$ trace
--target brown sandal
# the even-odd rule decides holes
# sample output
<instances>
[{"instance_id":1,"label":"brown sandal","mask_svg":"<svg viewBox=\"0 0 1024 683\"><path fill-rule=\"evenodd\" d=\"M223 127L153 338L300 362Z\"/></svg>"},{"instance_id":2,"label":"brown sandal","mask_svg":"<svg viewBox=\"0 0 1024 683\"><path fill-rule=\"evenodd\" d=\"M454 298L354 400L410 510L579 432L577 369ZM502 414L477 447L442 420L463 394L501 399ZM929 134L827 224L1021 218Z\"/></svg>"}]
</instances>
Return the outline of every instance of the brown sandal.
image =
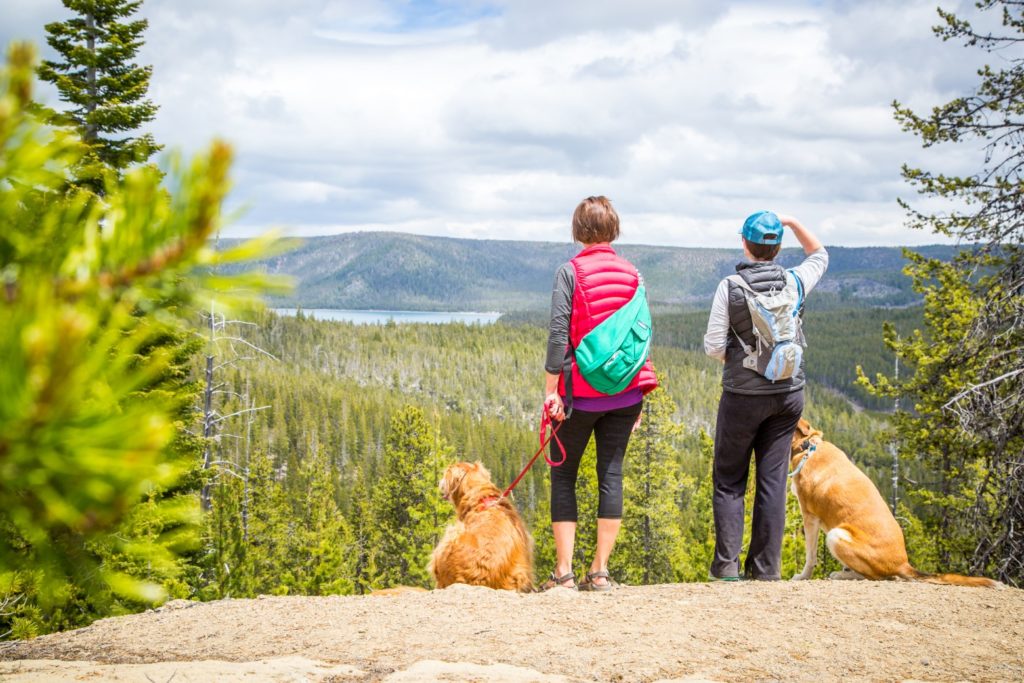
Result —
<instances>
[{"instance_id":1,"label":"brown sandal","mask_svg":"<svg viewBox=\"0 0 1024 683\"><path fill-rule=\"evenodd\" d=\"M584 591L600 592L609 591L619 587L619 584L613 579L608 571L600 570L602 571L590 572L586 573L586 580L579 585L579 590ZM595 578L602 578L606 579L606 583L600 584L593 583Z\"/></svg>"},{"instance_id":2,"label":"brown sandal","mask_svg":"<svg viewBox=\"0 0 1024 683\"><path fill-rule=\"evenodd\" d=\"M550 577L539 587L539 591L543 592L557 587L561 587L573 590L577 590L576 579L575 574L571 571L558 578L552 570ZM570 582L572 585L565 585Z\"/></svg>"}]
</instances>

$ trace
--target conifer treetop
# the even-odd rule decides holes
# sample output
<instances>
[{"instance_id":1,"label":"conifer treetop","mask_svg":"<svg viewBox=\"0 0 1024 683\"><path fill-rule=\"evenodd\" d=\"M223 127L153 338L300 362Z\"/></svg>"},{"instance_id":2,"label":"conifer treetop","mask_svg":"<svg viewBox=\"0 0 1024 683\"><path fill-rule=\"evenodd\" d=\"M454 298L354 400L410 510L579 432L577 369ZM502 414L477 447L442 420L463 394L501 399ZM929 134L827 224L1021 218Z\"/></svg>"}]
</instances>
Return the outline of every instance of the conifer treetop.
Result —
<instances>
[{"instance_id":1,"label":"conifer treetop","mask_svg":"<svg viewBox=\"0 0 1024 683\"><path fill-rule=\"evenodd\" d=\"M149 23L144 19L128 20L142 6L142 0L63 0L64 6L78 15L72 18L46 24L47 42L61 57L56 60L44 60L38 70L40 78L57 86L61 100L72 106L62 113L50 112L52 122L75 126L90 149L84 165L99 163L119 174L132 163L146 161L161 148L149 134L134 136L129 134L154 118L158 107L146 97L153 68L149 66L139 66L134 60L143 43L142 36Z\"/></svg>"}]
</instances>

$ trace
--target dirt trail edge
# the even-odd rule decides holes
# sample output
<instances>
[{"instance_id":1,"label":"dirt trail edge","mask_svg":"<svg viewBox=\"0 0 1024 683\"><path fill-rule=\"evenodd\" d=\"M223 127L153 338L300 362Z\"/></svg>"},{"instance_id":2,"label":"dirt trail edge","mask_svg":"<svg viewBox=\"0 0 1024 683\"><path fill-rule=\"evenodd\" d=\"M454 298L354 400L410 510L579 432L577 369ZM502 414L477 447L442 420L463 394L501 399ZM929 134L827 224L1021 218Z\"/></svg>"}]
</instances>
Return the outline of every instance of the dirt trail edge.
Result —
<instances>
[{"instance_id":1,"label":"dirt trail edge","mask_svg":"<svg viewBox=\"0 0 1024 683\"><path fill-rule=\"evenodd\" d=\"M923 584L815 581L811 582L689 584L629 587L603 594L578 593L563 589L528 596L460 585L441 591L383 596L319 597L269 597L201 603L175 601L148 613L102 620L80 630L0 645L0 679L7 681L60 680L172 680L321 681L615 681L852 680L999 681L1024 680L1024 591L975 589Z\"/></svg>"}]
</instances>

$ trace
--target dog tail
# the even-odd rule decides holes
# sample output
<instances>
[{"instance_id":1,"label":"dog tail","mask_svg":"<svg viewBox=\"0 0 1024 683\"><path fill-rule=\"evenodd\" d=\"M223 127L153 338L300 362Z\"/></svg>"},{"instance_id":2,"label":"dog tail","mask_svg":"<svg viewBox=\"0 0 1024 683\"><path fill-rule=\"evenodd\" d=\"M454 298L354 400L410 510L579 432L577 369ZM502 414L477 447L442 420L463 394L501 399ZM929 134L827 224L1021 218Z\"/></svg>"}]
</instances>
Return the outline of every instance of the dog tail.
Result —
<instances>
[{"instance_id":1,"label":"dog tail","mask_svg":"<svg viewBox=\"0 0 1024 683\"><path fill-rule=\"evenodd\" d=\"M932 574L920 572L907 563L897 575L902 579L936 584L965 586L972 587L995 588L1000 589L1005 587L1003 583L987 578L945 573L941 574Z\"/></svg>"}]
</instances>

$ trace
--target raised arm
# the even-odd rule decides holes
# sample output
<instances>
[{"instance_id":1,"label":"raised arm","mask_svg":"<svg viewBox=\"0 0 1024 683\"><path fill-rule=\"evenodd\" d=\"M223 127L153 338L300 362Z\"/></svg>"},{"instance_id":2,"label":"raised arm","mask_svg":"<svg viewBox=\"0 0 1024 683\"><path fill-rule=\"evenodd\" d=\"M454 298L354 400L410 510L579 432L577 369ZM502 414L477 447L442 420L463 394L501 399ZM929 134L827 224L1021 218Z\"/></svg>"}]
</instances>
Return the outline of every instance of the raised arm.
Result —
<instances>
[{"instance_id":1,"label":"raised arm","mask_svg":"<svg viewBox=\"0 0 1024 683\"><path fill-rule=\"evenodd\" d=\"M803 285L805 297L816 286L827 270L830 256L818 238L793 217L779 215L779 219L785 226L789 227L803 248L807 258L798 266L792 269Z\"/></svg>"},{"instance_id":2,"label":"raised arm","mask_svg":"<svg viewBox=\"0 0 1024 683\"><path fill-rule=\"evenodd\" d=\"M809 255L821 249L823 246L819 239L799 222L795 217L779 214L778 218L783 225L790 228L794 235L805 251L805 255Z\"/></svg>"}]
</instances>

